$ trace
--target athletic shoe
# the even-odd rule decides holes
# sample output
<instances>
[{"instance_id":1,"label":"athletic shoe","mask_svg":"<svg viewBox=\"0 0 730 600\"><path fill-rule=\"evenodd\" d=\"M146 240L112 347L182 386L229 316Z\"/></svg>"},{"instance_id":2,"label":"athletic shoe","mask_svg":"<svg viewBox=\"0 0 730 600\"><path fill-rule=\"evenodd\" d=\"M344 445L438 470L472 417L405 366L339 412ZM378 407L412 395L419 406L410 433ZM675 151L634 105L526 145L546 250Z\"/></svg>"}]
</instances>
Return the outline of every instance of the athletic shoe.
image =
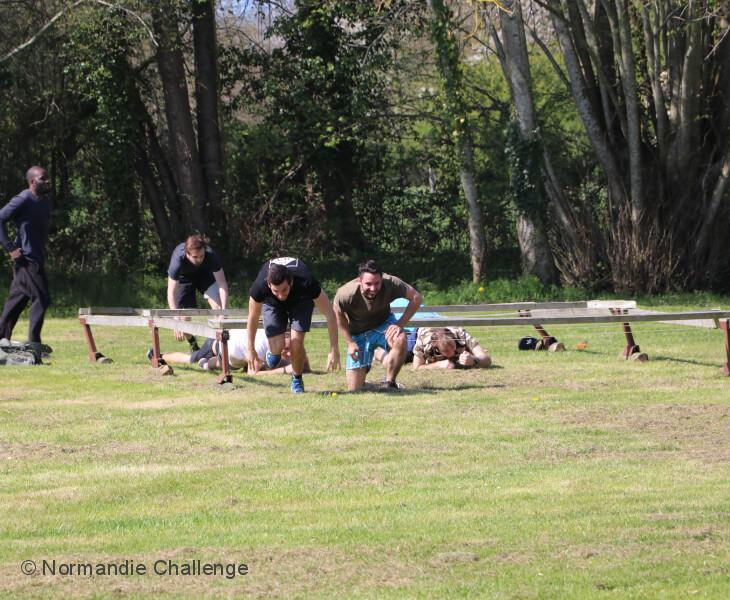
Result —
<instances>
[{"instance_id":1,"label":"athletic shoe","mask_svg":"<svg viewBox=\"0 0 730 600\"><path fill-rule=\"evenodd\" d=\"M200 348L195 337L191 335L186 338L189 344L191 354L200 350Z\"/></svg>"},{"instance_id":2,"label":"athletic shoe","mask_svg":"<svg viewBox=\"0 0 730 600\"><path fill-rule=\"evenodd\" d=\"M275 355L268 351L267 351L265 359L266 359L266 363L269 368L273 369L279 366L281 359L281 355Z\"/></svg>"},{"instance_id":3,"label":"athletic shoe","mask_svg":"<svg viewBox=\"0 0 730 600\"><path fill-rule=\"evenodd\" d=\"M401 385L394 381L383 380L380 385L380 390L388 392L396 392L403 388Z\"/></svg>"},{"instance_id":4,"label":"athletic shoe","mask_svg":"<svg viewBox=\"0 0 730 600\"><path fill-rule=\"evenodd\" d=\"M291 381L291 391L294 393L303 393L305 392L303 380L301 376L298 377L292 376Z\"/></svg>"},{"instance_id":5,"label":"athletic shoe","mask_svg":"<svg viewBox=\"0 0 730 600\"><path fill-rule=\"evenodd\" d=\"M146 354L147 359L151 362L152 362L154 355L154 350L153 348L149 348ZM161 365L166 365L166 363L162 357L160 357L159 361L158 359L158 364Z\"/></svg>"},{"instance_id":6,"label":"athletic shoe","mask_svg":"<svg viewBox=\"0 0 730 600\"><path fill-rule=\"evenodd\" d=\"M208 359L206 358L201 358L198 362L198 367L201 369L205 370L209 370L208 363Z\"/></svg>"}]
</instances>

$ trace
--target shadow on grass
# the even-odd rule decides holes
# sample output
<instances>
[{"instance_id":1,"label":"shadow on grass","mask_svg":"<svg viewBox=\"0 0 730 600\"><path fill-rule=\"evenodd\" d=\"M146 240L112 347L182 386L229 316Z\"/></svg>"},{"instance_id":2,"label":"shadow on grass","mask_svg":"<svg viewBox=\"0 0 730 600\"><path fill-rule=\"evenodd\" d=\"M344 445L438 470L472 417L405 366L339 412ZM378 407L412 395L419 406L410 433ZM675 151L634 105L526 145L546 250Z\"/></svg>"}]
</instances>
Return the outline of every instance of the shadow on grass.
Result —
<instances>
[{"instance_id":1,"label":"shadow on grass","mask_svg":"<svg viewBox=\"0 0 730 600\"><path fill-rule=\"evenodd\" d=\"M684 364L688 364L702 366L721 368L723 363L717 362L713 362L713 363L691 359L673 357L669 356L659 355L654 356L650 353L648 353L649 357L649 361L674 362Z\"/></svg>"},{"instance_id":2,"label":"shadow on grass","mask_svg":"<svg viewBox=\"0 0 730 600\"><path fill-rule=\"evenodd\" d=\"M649 362L674 362L684 364L688 364L700 366L713 367L722 368L722 363L713 362L713 363L692 359L661 355L653 355L650 351L646 351L649 357ZM579 351L580 353L594 355L592 356L604 355L604 352L583 349ZM622 350L618 350L615 355L617 363L622 359L617 358L619 353Z\"/></svg>"},{"instance_id":3,"label":"shadow on grass","mask_svg":"<svg viewBox=\"0 0 730 600\"><path fill-rule=\"evenodd\" d=\"M487 385L471 384L458 384L454 386L446 386L442 387L429 385L424 386L400 388L396 390L381 389L375 385L369 386L361 390L355 391L340 390L340 389L320 391L315 393L319 395L330 396L333 394L342 395L359 395L372 393L377 394L381 394L395 397L417 395L427 393L439 393L452 391L475 390L482 390L488 388L500 388L507 387L503 384L491 384Z\"/></svg>"}]
</instances>

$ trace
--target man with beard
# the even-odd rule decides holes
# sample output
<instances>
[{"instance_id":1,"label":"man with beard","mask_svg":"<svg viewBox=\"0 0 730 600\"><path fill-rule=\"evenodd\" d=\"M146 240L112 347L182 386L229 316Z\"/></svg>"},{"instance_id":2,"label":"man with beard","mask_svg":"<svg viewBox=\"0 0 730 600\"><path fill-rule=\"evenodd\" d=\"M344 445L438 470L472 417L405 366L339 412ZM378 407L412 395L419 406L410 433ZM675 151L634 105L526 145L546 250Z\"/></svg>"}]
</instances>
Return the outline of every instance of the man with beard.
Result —
<instances>
[{"instance_id":1,"label":"man with beard","mask_svg":"<svg viewBox=\"0 0 730 600\"><path fill-rule=\"evenodd\" d=\"M420 306L422 297L413 287L394 276L385 274L375 261L369 260L359 266L359 277L340 287L337 292L333 304L339 327L347 343L346 376L348 388L352 392L362 389L365 384L366 375L372 364L374 352L378 347L389 351L384 362L386 377L381 387L387 391L398 389L396 378L405 360L407 339L403 328ZM390 303L397 298L407 298L409 302L399 320L392 314Z\"/></svg>"},{"instance_id":2,"label":"man with beard","mask_svg":"<svg viewBox=\"0 0 730 600\"><path fill-rule=\"evenodd\" d=\"M47 278L44 268L45 258L45 247L47 239L52 202L50 195L50 183L47 171L39 166L33 166L26 173L28 188L10 200L0 211L0 243L8 251L13 262L13 277L8 295L0 319L0 338L10 339L14 328L26 305L30 302L28 342L41 343L41 334L45 313L51 302ZM11 220L14 221L17 233L15 240L9 238L5 225Z\"/></svg>"}]
</instances>

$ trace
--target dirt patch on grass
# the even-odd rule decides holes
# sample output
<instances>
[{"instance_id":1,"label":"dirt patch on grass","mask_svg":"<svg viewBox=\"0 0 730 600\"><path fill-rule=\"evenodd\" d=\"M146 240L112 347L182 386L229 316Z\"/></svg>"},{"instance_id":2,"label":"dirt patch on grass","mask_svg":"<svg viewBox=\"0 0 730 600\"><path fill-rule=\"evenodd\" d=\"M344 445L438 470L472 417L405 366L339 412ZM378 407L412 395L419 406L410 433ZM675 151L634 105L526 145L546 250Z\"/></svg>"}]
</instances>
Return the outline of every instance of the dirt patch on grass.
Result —
<instances>
[{"instance_id":1,"label":"dirt patch on grass","mask_svg":"<svg viewBox=\"0 0 730 600\"><path fill-rule=\"evenodd\" d=\"M102 443L77 445L63 444L57 444L42 442L27 443L13 442L0 442L0 461L42 461L63 458L74 458L79 457L93 461L112 459L117 462L126 456L139 457L147 456L150 451L149 446L141 443L113 441L106 441Z\"/></svg>"},{"instance_id":2,"label":"dirt patch on grass","mask_svg":"<svg viewBox=\"0 0 730 600\"><path fill-rule=\"evenodd\" d=\"M560 422L568 425L598 427L605 429L643 435L648 437L656 442L657 452L670 452L674 456L710 463L719 463L730 462L730 406L715 404L658 404L654 405L624 406L619 409L603 409L597 408L564 412L560 418Z\"/></svg>"}]
</instances>

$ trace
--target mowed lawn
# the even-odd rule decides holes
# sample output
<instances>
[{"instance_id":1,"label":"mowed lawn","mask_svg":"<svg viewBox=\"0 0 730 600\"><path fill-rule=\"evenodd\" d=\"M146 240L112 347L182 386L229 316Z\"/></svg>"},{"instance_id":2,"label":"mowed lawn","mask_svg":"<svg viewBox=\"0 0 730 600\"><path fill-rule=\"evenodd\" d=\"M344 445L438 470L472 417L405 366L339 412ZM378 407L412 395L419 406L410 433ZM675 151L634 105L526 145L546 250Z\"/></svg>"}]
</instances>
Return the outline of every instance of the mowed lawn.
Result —
<instances>
[{"instance_id":1,"label":"mowed lawn","mask_svg":"<svg viewBox=\"0 0 730 600\"><path fill-rule=\"evenodd\" d=\"M624 341L620 325L562 326L550 330L569 347L564 354L517 352L517 339L532 332L528 327L472 330L493 355L496 367L485 371L403 371L401 394L345 394L344 373L306 375L307 394L291 395L288 378L251 378L236 372L234 390L219 390L212 374L181 366L173 378L155 375L144 356L150 337L145 329L94 328L100 350L115 360L113 365L89 365L80 325L73 319L48 320L44 339L57 350L48 366L0 369L0 597L79 598L151 597L490 598L727 598L730 594L730 380L718 373L725 356L719 331L652 323L635 325L637 341L651 358L645 365L616 360ZM69 564L142 563L149 572L137 576L22 574L22 562ZM160 575L150 572L156 561L195 562L248 565L247 575ZM326 355L326 333L318 329L308 339L313 366L321 369ZM163 330L162 350L183 349Z\"/></svg>"}]
</instances>

